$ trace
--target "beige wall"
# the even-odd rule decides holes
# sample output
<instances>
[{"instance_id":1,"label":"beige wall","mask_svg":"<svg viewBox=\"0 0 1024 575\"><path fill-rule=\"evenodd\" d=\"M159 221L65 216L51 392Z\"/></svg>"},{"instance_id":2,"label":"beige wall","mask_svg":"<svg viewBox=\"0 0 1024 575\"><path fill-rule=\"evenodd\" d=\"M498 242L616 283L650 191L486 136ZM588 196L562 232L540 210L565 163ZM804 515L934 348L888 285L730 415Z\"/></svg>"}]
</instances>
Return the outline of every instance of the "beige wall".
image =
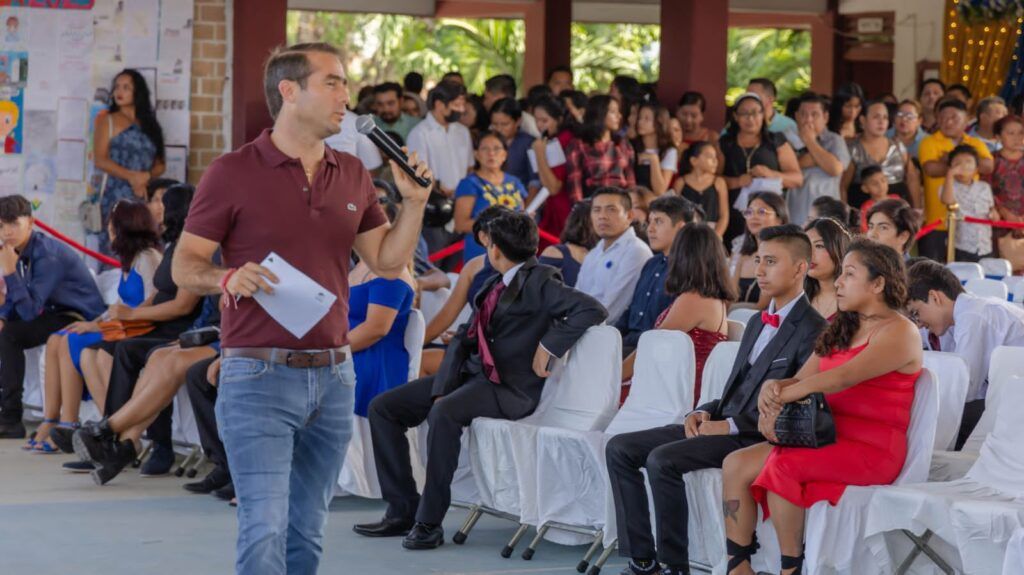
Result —
<instances>
[{"instance_id":1,"label":"beige wall","mask_svg":"<svg viewBox=\"0 0 1024 575\"><path fill-rule=\"evenodd\" d=\"M916 97L917 88L916 83L917 62L925 60L938 61L942 58L942 33L944 0L900 0L896 3L891 0L839 0L839 14L846 15L868 12L895 12L894 65L893 92L899 97Z\"/></svg>"},{"instance_id":2,"label":"beige wall","mask_svg":"<svg viewBox=\"0 0 1024 575\"><path fill-rule=\"evenodd\" d=\"M197 183L206 167L218 156L227 150L226 130L230 127L230 32L228 24L231 0L195 0L194 30L192 59L191 110L191 126L188 169L188 178L191 183Z\"/></svg>"}]
</instances>

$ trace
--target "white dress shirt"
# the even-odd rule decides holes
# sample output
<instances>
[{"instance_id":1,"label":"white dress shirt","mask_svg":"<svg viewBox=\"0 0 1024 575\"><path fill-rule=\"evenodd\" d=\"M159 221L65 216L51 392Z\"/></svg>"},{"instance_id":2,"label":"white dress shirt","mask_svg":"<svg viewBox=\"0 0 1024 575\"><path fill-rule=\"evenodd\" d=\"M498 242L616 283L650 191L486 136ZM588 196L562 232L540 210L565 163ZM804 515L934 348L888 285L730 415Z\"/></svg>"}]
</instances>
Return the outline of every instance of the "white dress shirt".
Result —
<instances>
[{"instance_id":1,"label":"white dress shirt","mask_svg":"<svg viewBox=\"0 0 1024 575\"><path fill-rule=\"evenodd\" d=\"M356 128L357 113L351 112L346 112L341 123L341 131L337 134L331 136L325 140L325 144L336 150L356 156L362 163L367 170L372 171L382 166L383 160L378 149L367 136L359 133Z\"/></svg>"},{"instance_id":2,"label":"white dress shirt","mask_svg":"<svg viewBox=\"0 0 1024 575\"><path fill-rule=\"evenodd\" d=\"M991 354L997 346L1024 346L1024 308L996 298L980 297L967 293L962 293L956 299L954 305L952 333L952 348L943 347L942 351L951 351L963 357L967 364L970 375L970 380L967 401L985 399L988 384L987 379Z\"/></svg>"},{"instance_id":3,"label":"white dress shirt","mask_svg":"<svg viewBox=\"0 0 1024 575\"><path fill-rule=\"evenodd\" d=\"M589 252L581 265L577 281L576 288L598 300L608 311L606 324L613 325L630 304L637 281L645 263L652 255L650 248L636 236L634 229L630 226L625 233L609 245L606 240L601 240L596 247Z\"/></svg>"},{"instance_id":4,"label":"white dress shirt","mask_svg":"<svg viewBox=\"0 0 1024 575\"><path fill-rule=\"evenodd\" d=\"M406 144L410 153L416 152L421 160L425 160L434 176L444 188L454 191L474 163L472 142L469 130L458 122L448 124L447 129L438 122L431 112L410 131Z\"/></svg>"}]
</instances>

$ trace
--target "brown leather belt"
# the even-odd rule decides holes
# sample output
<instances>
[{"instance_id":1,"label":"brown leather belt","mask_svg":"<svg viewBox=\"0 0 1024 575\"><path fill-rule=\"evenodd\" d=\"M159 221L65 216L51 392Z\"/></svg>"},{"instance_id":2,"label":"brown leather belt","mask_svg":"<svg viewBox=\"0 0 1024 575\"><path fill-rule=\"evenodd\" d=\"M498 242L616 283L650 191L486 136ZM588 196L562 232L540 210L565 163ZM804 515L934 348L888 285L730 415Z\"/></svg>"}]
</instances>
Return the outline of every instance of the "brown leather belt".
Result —
<instances>
[{"instance_id":1,"label":"brown leather belt","mask_svg":"<svg viewBox=\"0 0 1024 575\"><path fill-rule=\"evenodd\" d=\"M255 359L277 364L282 364L292 368L317 368L331 366L343 363L350 357L350 348L347 346L334 349L308 352L276 348L226 348L222 350L222 356L226 358L237 357Z\"/></svg>"}]
</instances>

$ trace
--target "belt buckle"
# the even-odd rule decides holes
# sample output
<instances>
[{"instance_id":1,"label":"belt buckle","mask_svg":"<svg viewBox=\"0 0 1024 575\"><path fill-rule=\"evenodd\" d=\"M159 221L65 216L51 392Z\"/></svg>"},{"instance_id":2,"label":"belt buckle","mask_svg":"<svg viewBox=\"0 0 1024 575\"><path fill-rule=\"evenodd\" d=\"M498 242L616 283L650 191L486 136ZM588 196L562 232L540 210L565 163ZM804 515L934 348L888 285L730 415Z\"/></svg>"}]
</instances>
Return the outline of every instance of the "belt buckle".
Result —
<instances>
[{"instance_id":1,"label":"belt buckle","mask_svg":"<svg viewBox=\"0 0 1024 575\"><path fill-rule=\"evenodd\" d=\"M292 368L309 368L313 362L313 354L301 352L290 352L286 355L285 362L286 366Z\"/></svg>"}]
</instances>

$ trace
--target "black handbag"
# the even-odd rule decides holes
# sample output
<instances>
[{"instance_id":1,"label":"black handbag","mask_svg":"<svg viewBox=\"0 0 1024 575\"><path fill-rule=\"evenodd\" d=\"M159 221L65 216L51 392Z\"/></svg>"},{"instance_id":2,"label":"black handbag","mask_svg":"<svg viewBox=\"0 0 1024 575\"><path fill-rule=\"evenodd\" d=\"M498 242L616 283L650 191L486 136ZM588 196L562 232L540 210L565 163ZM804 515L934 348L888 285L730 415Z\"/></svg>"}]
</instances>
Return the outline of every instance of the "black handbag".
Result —
<instances>
[{"instance_id":1,"label":"black handbag","mask_svg":"<svg viewBox=\"0 0 1024 575\"><path fill-rule=\"evenodd\" d=\"M773 445L789 447L818 448L834 443L836 439L835 425L831 410L825 398L823 393L813 393L802 399L784 405L775 422L775 429L776 440Z\"/></svg>"}]
</instances>

